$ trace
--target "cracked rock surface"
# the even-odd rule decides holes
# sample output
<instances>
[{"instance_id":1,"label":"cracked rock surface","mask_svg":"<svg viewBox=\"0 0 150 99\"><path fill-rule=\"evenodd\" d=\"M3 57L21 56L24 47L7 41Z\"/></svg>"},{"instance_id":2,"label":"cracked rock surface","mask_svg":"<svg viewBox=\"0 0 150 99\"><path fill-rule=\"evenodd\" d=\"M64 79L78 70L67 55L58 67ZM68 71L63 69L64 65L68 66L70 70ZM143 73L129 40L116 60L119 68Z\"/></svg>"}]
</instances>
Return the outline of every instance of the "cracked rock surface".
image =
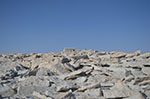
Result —
<instances>
[{"instance_id":1,"label":"cracked rock surface","mask_svg":"<svg viewBox=\"0 0 150 99\"><path fill-rule=\"evenodd\" d=\"M4 54L0 55L0 99L150 99L150 53L141 54L141 51L137 51L133 53L115 52L100 52L92 50L76 50L78 49L65 48L62 52L58 53L43 53L21 54Z\"/></svg>"}]
</instances>

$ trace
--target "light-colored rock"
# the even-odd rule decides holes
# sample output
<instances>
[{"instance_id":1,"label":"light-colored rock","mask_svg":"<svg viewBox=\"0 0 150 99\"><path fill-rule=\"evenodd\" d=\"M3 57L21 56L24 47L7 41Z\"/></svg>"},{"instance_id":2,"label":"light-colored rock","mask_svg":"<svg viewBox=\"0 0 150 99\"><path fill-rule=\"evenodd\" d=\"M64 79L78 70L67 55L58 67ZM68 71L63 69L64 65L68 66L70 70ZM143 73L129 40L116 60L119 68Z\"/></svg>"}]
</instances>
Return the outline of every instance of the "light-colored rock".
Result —
<instances>
[{"instance_id":1,"label":"light-colored rock","mask_svg":"<svg viewBox=\"0 0 150 99\"><path fill-rule=\"evenodd\" d=\"M61 92L65 92L71 90L73 91L78 89L80 87L75 84L77 83L69 82L62 82L59 84L57 84L57 88L56 91Z\"/></svg>"},{"instance_id":2,"label":"light-colored rock","mask_svg":"<svg viewBox=\"0 0 150 99\"><path fill-rule=\"evenodd\" d=\"M145 53L141 55L138 57L145 59L150 58L150 53Z\"/></svg>"},{"instance_id":3,"label":"light-colored rock","mask_svg":"<svg viewBox=\"0 0 150 99\"><path fill-rule=\"evenodd\" d=\"M140 78L140 76L136 78L134 84L135 85L140 83L146 80L150 80L150 76L141 76Z\"/></svg>"},{"instance_id":4,"label":"light-colored rock","mask_svg":"<svg viewBox=\"0 0 150 99\"><path fill-rule=\"evenodd\" d=\"M93 69L93 67L86 67L79 70L75 71L74 71L68 74L62 75L59 77L67 80L71 79L74 79L81 75L82 74L86 74L90 73Z\"/></svg>"},{"instance_id":5,"label":"light-colored rock","mask_svg":"<svg viewBox=\"0 0 150 99\"><path fill-rule=\"evenodd\" d=\"M149 99L150 99L150 90L149 90L145 92L146 98Z\"/></svg>"},{"instance_id":6,"label":"light-colored rock","mask_svg":"<svg viewBox=\"0 0 150 99\"><path fill-rule=\"evenodd\" d=\"M96 99L100 97L101 96L100 89L98 88L97 89L93 89L87 90L83 93L89 98Z\"/></svg>"},{"instance_id":7,"label":"light-colored rock","mask_svg":"<svg viewBox=\"0 0 150 99\"><path fill-rule=\"evenodd\" d=\"M139 83L140 86L145 85L150 85L150 80L146 80L144 81Z\"/></svg>"},{"instance_id":8,"label":"light-colored rock","mask_svg":"<svg viewBox=\"0 0 150 99\"><path fill-rule=\"evenodd\" d=\"M116 83L110 90L103 90L104 97L107 98L125 98L130 96L134 93L133 92L129 87L125 85L121 82Z\"/></svg>"},{"instance_id":9,"label":"light-colored rock","mask_svg":"<svg viewBox=\"0 0 150 99\"><path fill-rule=\"evenodd\" d=\"M150 76L150 67L143 67L142 70L143 73L149 76Z\"/></svg>"},{"instance_id":10,"label":"light-colored rock","mask_svg":"<svg viewBox=\"0 0 150 99\"><path fill-rule=\"evenodd\" d=\"M89 59L87 55L78 55L71 57L75 60L84 59Z\"/></svg>"},{"instance_id":11,"label":"light-colored rock","mask_svg":"<svg viewBox=\"0 0 150 99\"><path fill-rule=\"evenodd\" d=\"M83 92L88 89L99 88L100 87L100 83L97 83L93 84L79 88L77 91L78 92Z\"/></svg>"},{"instance_id":12,"label":"light-colored rock","mask_svg":"<svg viewBox=\"0 0 150 99\"><path fill-rule=\"evenodd\" d=\"M135 91L133 95L127 98L124 99L145 99L147 98L143 96L142 93L138 92Z\"/></svg>"},{"instance_id":13,"label":"light-colored rock","mask_svg":"<svg viewBox=\"0 0 150 99\"><path fill-rule=\"evenodd\" d=\"M87 77L85 76L81 77L78 77L75 81L75 82L80 83L84 83L87 79Z\"/></svg>"},{"instance_id":14,"label":"light-colored rock","mask_svg":"<svg viewBox=\"0 0 150 99\"><path fill-rule=\"evenodd\" d=\"M63 48L65 49L62 51L66 52L70 52L68 53L75 51L77 49L69 48Z\"/></svg>"},{"instance_id":15,"label":"light-colored rock","mask_svg":"<svg viewBox=\"0 0 150 99\"><path fill-rule=\"evenodd\" d=\"M36 76L52 76L56 74L49 69L44 67L40 67L42 68L39 68L36 74Z\"/></svg>"},{"instance_id":16,"label":"light-colored rock","mask_svg":"<svg viewBox=\"0 0 150 99\"><path fill-rule=\"evenodd\" d=\"M106 55L108 53L106 52L99 52L98 55Z\"/></svg>"},{"instance_id":17,"label":"light-colored rock","mask_svg":"<svg viewBox=\"0 0 150 99\"><path fill-rule=\"evenodd\" d=\"M108 82L104 82L100 83L100 86L103 87L111 87L115 84L114 83Z\"/></svg>"},{"instance_id":18,"label":"light-colored rock","mask_svg":"<svg viewBox=\"0 0 150 99\"><path fill-rule=\"evenodd\" d=\"M38 92L34 91L32 94L32 95L41 99L54 99L50 97L46 97L46 96L41 94Z\"/></svg>"},{"instance_id":19,"label":"light-colored rock","mask_svg":"<svg viewBox=\"0 0 150 99\"><path fill-rule=\"evenodd\" d=\"M109 98L114 99L118 98L121 99L145 99L150 98L149 89L150 91L150 53L141 54L141 51L137 51L133 53L115 52L100 52L93 50L83 50L69 49L65 48L64 51L56 53L43 53L21 54L6 54L0 55L0 98L17 99L77 99L105 99Z\"/></svg>"},{"instance_id":20,"label":"light-colored rock","mask_svg":"<svg viewBox=\"0 0 150 99\"><path fill-rule=\"evenodd\" d=\"M132 82L130 81L134 80L134 76L130 75L131 76L125 77L125 83Z\"/></svg>"},{"instance_id":21,"label":"light-colored rock","mask_svg":"<svg viewBox=\"0 0 150 99\"><path fill-rule=\"evenodd\" d=\"M126 56L128 54L121 52L111 52L111 57L114 58L121 58Z\"/></svg>"},{"instance_id":22,"label":"light-colored rock","mask_svg":"<svg viewBox=\"0 0 150 99\"><path fill-rule=\"evenodd\" d=\"M75 70L74 66L68 63L67 63L63 65L67 70L71 71L75 71Z\"/></svg>"},{"instance_id":23,"label":"light-colored rock","mask_svg":"<svg viewBox=\"0 0 150 99\"><path fill-rule=\"evenodd\" d=\"M56 99L76 99L76 97L71 93L73 92L64 92L66 93L62 92L57 95L53 97Z\"/></svg>"},{"instance_id":24,"label":"light-colored rock","mask_svg":"<svg viewBox=\"0 0 150 99\"><path fill-rule=\"evenodd\" d=\"M14 90L8 86L2 86L0 83L0 96L5 97L11 97L16 94L15 90Z\"/></svg>"},{"instance_id":25,"label":"light-colored rock","mask_svg":"<svg viewBox=\"0 0 150 99\"><path fill-rule=\"evenodd\" d=\"M145 67L149 67L150 69L150 62L148 63L143 63L144 68Z\"/></svg>"},{"instance_id":26,"label":"light-colored rock","mask_svg":"<svg viewBox=\"0 0 150 99\"><path fill-rule=\"evenodd\" d=\"M134 53L129 53L131 54L127 54L126 57L127 58L131 58L137 55Z\"/></svg>"}]
</instances>

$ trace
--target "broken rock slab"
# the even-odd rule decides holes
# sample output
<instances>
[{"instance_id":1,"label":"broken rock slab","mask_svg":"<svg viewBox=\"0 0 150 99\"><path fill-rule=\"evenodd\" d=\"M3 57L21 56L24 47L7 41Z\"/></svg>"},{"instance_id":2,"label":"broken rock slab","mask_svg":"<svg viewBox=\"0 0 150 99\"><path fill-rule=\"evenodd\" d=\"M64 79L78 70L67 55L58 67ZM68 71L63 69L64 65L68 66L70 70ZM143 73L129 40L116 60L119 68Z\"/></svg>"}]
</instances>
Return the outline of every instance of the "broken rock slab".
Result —
<instances>
[{"instance_id":1,"label":"broken rock slab","mask_svg":"<svg viewBox=\"0 0 150 99\"><path fill-rule=\"evenodd\" d=\"M8 86L4 85L6 86L4 86L0 84L0 96L3 97L11 97L16 94L16 91Z\"/></svg>"},{"instance_id":2,"label":"broken rock slab","mask_svg":"<svg viewBox=\"0 0 150 99\"><path fill-rule=\"evenodd\" d=\"M133 91L127 86L121 82L116 83L112 88L109 89L111 90L104 90L102 91L104 95L105 98L109 98L113 99L118 98L124 98L128 97L132 95L134 91Z\"/></svg>"},{"instance_id":3,"label":"broken rock slab","mask_svg":"<svg viewBox=\"0 0 150 99\"><path fill-rule=\"evenodd\" d=\"M79 86L75 84L77 83L71 82L67 81L69 82L64 81L66 82L62 82L56 85L57 86L56 91L59 92L65 92L70 90L73 91L77 90L79 87Z\"/></svg>"},{"instance_id":4,"label":"broken rock slab","mask_svg":"<svg viewBox=\"0 0 150 99\"><path fill-rule=\"evenodd\" d=\"M84 92L76 92L75 95L76 99L105 99L101 97L101 93L99 88L95 89L91 89L87 90Z\"/></svg>"},{"instance_id":5,"label":"broken rock slab","mask_svg":"<svg viewBox=\"0 0 150 99\"><path fill-rule=\"evenodd\" d=\"M62 92L60 93L55 96L54 97L53 95L54 99L76 99L75 95L71 92Z\"/></svg>"},{"instance_id":6,"label":"broken rock slab","mask_svg":"<svg viewBox=\"0 0 150 99\"><path fill-rule=\"evenodd\" d=\"M68 74L66 74L59 76L61 78L67 80L71 79L75 79L80 76L84 76L90 73L93 69L93 67L85 67L79 70L75 71L74 71Z\"/></svg>"},{"instance_id":7,"label":"broken rock slab","mask_svg":"<svg viewBox=\"0 0 150 99\"><path fill-rule=\"evenodd\" d=\"M121 58L126 56L128 54L121 52L111 52L111 58Z\"/></svg>"},{"instance_id":8,"label":"broken rock slab","mask_svg":"<svg viewBox=\"0 0 150 99\"><path fill-rule=\"evenodd\" d=\"M77 92L84 92L85 90L98 88L100 87L100 83L95 83L93 84L89 84L91 85L84 86L78 89Z\"/></svg>"},{"instance_id":9,"label":"broken rock slab","mask_svg":"<svg viewBox=\"0 0 150 99\"><path fill-rule=\"evenodd\" d=\"M48 68L44 67L40 67L37 72L36 75L37 76L52 76L56 74L53 72Z\"/></svg>"},{"instance_id":10,"label":"broken rock slab","mask_svg":"<svg viewBox=\"0 0 150 99\"><path fill-rule=\"evenodd\" d=\"M143 67L142 70L143 73L149 76L150 76L150 67Z\"/></svg>"},{"instance_id":11,"label":"broken rock slab","mask_svg":"<svg viewBox=\"0 0 150 99\"><path fill-rule=\"evenodd\" d=\"M103 87L110 87L114 86L114 83L108 82L104 82L100 83L100 86Z\"/></svg>"},{"instance_id":12,"label":"broken rock slab","mask_svg":"<svg viewBox=\"0 0 150 99\"><path fill-rule=\"evenodd\" d=\"M44 95L41 94L41 93L34 91L32 94L32 95L41 99L54 99L52 97L48 97Z\"/></svg>"}]
</instances>

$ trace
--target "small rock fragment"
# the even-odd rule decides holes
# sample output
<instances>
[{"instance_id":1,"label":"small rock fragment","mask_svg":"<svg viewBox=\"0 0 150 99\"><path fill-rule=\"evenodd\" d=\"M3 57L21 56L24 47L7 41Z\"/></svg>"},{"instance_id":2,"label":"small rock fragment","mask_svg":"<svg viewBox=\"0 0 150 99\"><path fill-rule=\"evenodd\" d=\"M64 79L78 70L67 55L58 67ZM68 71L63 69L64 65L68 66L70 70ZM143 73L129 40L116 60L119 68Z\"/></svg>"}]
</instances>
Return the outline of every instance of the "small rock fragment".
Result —
<instances>
[{"instance_id":1,"label":"small rock fragment","mask_svg":"<svg viewBox=\"0 0 150 99\"><path fill-rule=\"evenodd\" d=\"M99 84L101 85L99 86L104 87L111 87L115 84L108 82L104 82Z\"/></svg>"}]
</instances>

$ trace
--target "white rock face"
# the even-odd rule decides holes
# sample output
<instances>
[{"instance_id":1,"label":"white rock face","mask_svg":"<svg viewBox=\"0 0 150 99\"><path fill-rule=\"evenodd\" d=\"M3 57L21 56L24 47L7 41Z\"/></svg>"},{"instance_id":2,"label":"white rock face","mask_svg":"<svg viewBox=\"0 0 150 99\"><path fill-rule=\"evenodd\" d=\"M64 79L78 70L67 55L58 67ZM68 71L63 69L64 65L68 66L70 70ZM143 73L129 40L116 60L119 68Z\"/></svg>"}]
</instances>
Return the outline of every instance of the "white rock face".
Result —
<instances>
[{"instance_id":1,"label":"white rock face","mask_svg":"<svg viewBox=\"0 0 150 99\"><path fill-rule=\"evenodd\" d=\"M15 99L108 99L117 99L115 98L124 99L150 99L150 53L141 54L141 51L137 51L133 53L115 52L101 52L90 50L80 50L69 48L65 48L62 52L58 53L37 53L27 54L18 54L0 55L0 99L6 98Z\"/></svg>"}]
</instances>

